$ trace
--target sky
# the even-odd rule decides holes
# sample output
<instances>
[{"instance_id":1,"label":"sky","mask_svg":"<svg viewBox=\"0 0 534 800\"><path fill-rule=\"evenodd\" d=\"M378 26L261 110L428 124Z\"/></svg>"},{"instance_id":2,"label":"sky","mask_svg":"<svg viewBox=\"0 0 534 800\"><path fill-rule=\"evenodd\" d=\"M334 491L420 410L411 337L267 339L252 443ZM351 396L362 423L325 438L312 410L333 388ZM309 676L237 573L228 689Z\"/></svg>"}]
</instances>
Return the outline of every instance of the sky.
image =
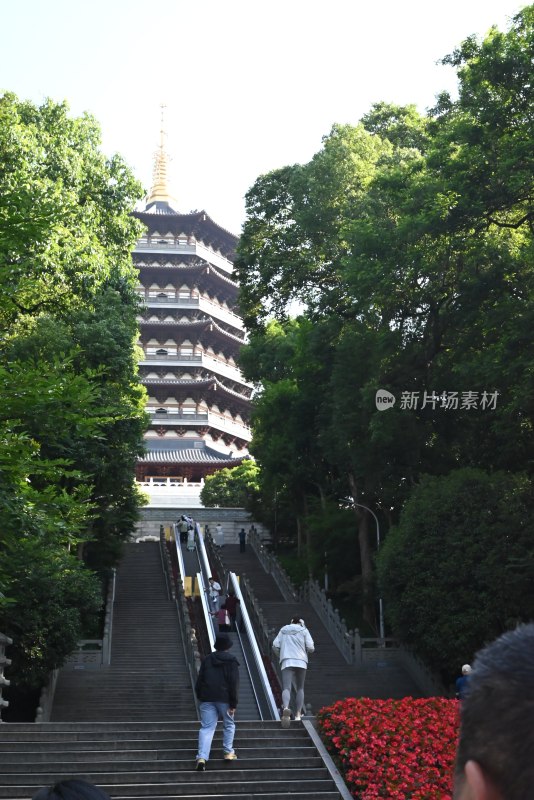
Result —
<instances>
[{"instance_id":1,"label":"sky","mask_svg":"<svg viewBox=\"0 0 534 800\"><path fill-rule=\"evenodd\" d=\"M155 2L136 0L0 0L2 39L0 50L0 88L39 104L47 97L68 103L74 116L88 111L99 121L103 151L120 153L148 192L152 182L153 157L159 142L161 104L165 104L166 146L170 156L169 181L179 212L204 209L220 225L238 235L245 217L244 195L259 175L288 164L308 162L334 124L356 124L375 102L412 103L423 113L443 89L455 94L456 80L454 69L436 63L472 34L483 37L492 25L507 30L510 18L527 4L516 0L341 0L162 0Z\"/></svg>"}]
</instances>

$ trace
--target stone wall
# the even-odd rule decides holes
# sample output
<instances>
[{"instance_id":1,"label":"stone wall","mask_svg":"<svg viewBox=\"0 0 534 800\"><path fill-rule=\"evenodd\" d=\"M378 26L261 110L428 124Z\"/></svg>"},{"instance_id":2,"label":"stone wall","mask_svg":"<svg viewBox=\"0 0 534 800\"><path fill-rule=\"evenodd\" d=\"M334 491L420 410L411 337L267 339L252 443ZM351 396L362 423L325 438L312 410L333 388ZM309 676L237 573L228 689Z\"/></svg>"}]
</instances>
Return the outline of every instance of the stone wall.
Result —
<instances>
[{"instance_id":1,"label":"stone wall","mask_svg":"<svg viewBox=\"0 0 534 800\"><path fill-rule=\"evenodd\" d=\"M148 536L156 536L159 540L159 533L160 525L168 526L177 521L182 514L191 515L201 526L203 530L206 523L214 533L215 527L219 521L223 528L226 543L238 543L238 531L243 527L248 531L253 522L261 537L269 538L268 531L259 523L255 521L244 508L208 508L200 507L187 509L182 507L167 508L145 507L140 510L140 519L136 526L134 540Z\"/></svg>"}]
</instances>

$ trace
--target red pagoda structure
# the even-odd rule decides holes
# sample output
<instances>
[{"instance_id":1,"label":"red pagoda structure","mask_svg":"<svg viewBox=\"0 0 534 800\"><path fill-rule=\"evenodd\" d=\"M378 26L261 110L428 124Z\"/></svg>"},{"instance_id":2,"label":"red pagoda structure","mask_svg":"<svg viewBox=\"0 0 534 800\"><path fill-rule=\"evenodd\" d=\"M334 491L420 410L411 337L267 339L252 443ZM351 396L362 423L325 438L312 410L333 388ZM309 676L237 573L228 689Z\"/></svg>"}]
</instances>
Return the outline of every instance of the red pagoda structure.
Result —
<instances>
[{"instance_id":1,"label":"red pagoda structure","mask_svg":"<svg viewBox=\"0 0 534 800\"><path fill-rule=\"evenodd\" d=\"M187 508L200 503L198 498L205 476L221 468L237 466L248 455L251 384L245 382L236 362L245 337L243 322L236 307L238 287L232 276L236 237L218 225L203 211L184 214L178 211L167 187L167 159L163 129L155 162L153 187L143 210L134 213L147 228L132 254L139 273L139 293L144 306L139 321L142 355L139 365L140 377L147 390L150 426L145 435L147 454L137 462L136 479L155 504Z\"/></svg>"}]
</instances>

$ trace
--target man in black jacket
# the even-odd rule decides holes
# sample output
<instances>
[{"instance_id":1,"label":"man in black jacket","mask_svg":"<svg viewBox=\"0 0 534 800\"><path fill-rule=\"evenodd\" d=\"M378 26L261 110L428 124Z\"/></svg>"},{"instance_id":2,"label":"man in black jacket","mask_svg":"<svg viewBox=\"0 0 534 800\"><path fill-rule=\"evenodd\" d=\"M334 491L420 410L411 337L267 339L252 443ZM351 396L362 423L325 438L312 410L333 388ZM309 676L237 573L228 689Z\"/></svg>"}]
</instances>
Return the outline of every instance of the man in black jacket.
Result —
<instances>
[{"instance_id":1,"label":"man in black jacket","mask_svg":"<svg viewBox=\"0 0 534 800\"><path fill-rule=\"evenodd\" d=\"M202 661L195 688L196 694L200 702L201 727L199 733L198 753L196 759L196 770L203 771L209 758L212 741L219 717L223 722L223 757L225 761L232 761L237 759L233 746L235 731L234 715L238 701L239 675L239 661L227 652L234 644L228 635L221 634L217 636L214 644L215 650Z\"/></svg>"}]
</instances>

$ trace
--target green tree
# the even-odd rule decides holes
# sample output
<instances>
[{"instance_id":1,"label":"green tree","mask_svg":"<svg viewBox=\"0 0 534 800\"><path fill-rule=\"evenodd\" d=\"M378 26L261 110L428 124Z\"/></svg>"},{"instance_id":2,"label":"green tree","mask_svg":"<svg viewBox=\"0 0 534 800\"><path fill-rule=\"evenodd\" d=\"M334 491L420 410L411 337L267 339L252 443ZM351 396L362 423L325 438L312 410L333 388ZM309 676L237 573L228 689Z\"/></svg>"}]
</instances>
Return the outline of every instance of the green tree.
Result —
<instances>
[{"instance_id":1,"label":"green tree","mask_svg":"<svg viewBox=\"0 0 534 800\"><path fill-rule=\"evenodd\" d=\"M94 573L76 556L85 549L93 564L102 569L116 561L120 542L131 531L140 499L133 482L135 458L141 451L145 416L136 371L136 278L130 254L141 229L130 213L142 190L119 157L106 158L99 149L101 133L91 117L71 118L66 105L46 101L40 108L6 93L0 99L0 387L3 401L0 411L0 506L3 520L0 535L0 628L14 638L13 660L18 670L13 682L34 684L66 656L103 599ZM59 643L64 628L64 644Z\"/></svg>"},{"instance_id":2,"label":"green tree","mask_svg":"<svg viewBox=\"0 0 534 800\"><path fill-rule=\"evenodd\" d=\"M102 606L102 589L100 580L75 555L53 542L34 541L28 537L3 554L4 563L11 576L10 591L12 598L8 608L8 630L15 643L9 652L13 662L8 672L19 690L26 687L39 688L46 680L52 670L61 666L76 646L80 638L100 638L100 614Z\"/></svg>"},{"instance_id":3,"label":"green tree","mask_svg":"<svg viewBox=\"0 0 534 800\"><path fill-rule=\"evenodd\" d=\"M519 564L532 562L534 531L532 520L534 497L530 481L523 476L497 472L490 475L480 469L462 468L443 476L429 476L422 478L403 508L398 525L390 530L378 558L379 578L387 615L395 631L434 669L441 670L450 681L462 662L469 661L481 646L520 621L529 621L534 614L534 596L532 580L518 571Z\"/></svg>"},{"instance_id":4,"label":"green tree","mask_svg":"<svg viewBox=\"0 0 534 800\"><path fill-rule=\"evenodd\" d=\"M471 39L446 61L458 67L459 100L441 97L435 110L424 118L413 108L376 104L357 127L335 126L309 164L286 167L260 178L247 195L247 216L237 262L242 306L252 331L251 376L262 384L253 418L255 455L262 466L262 483L266 485L279 465L278 483L299 487L309 506L312 496L314 467L331 500L350 494L354 502L371 507L391 525L422 473L442 475L465 465L532 473L534 353L527 331L532 327L533 271L531 218L532 178L532 133L528 112L532 50L532 6L517 16L506 35L493 30L480 45ZM448 410L430 399L435 393L471 391L497 393L498 406L490 411ZM363 591L371 600L373 577L369 515L357 506ZM417 407L379 413L373 403L377 388L420 396ZM285 319L293 300L303 303L302 317L308 325L304 341L294 348ZM298 438L300 408L311 410L302 416L314 445L297 449L289 440ZM272 315L284 324L285 341L267 324ZM314 383L302 377L308 363ZM299 464L299 450L313 455Z\"/></svg>"},{"instance_id":5,"label":"green tree","mask_svg":"<svg viewBox=\"0 0 534 800\"><path fill-rule=\"evenodd\" d=\"M442 60L457 69L459 80L459 98L454 103L447 93L440 95L434 113L437 127L432 165L436 170L442 169L444 178L454 191L449 209L449 222L458 226L519 228L526 226L532 230L533 214L532 177L534 173L534 159L532 145L532 63L534 55L534 5L530 4L514 17L508 31L502 32L493 27L481 43L473 36L465 40L454 52Z\"/></svg>"},{"instance_id":6,"label":"green tree","mask_svg":"<svg viewBox=\"0 0 534 800\"><path fill-rule=\"evenodd\" d=\"M232 468L224 468L206 477L200 498L204 506L211 507L224 507L245 508L251 511L255 509L259 494L259 486L258 481L260 468L252 459L246 459L239 465Z\"/></svg>"},{"instance_id":7,"label":"green tree","mask_svg":"<svg viewBox=\"0 0 534 800\"><path fill-rule=\"evenodd\" d=\"M95 120L88 115L77 118L69 117L68 105L47 100L40 108L29 102L21 102L10 92L0 97L0 223L2 233L0 248L0 326L7 329L22 315L35 315L43 311L51 311L58 317L65 309L81 309L86 301L90 301L109 276L112 269L119 269L122 274L132 276L131 249L140 230L139 224L130 214L141 193L140 186L119 156L107 159L100 149L100 130Z\"/></svg>"}]
</instances>

